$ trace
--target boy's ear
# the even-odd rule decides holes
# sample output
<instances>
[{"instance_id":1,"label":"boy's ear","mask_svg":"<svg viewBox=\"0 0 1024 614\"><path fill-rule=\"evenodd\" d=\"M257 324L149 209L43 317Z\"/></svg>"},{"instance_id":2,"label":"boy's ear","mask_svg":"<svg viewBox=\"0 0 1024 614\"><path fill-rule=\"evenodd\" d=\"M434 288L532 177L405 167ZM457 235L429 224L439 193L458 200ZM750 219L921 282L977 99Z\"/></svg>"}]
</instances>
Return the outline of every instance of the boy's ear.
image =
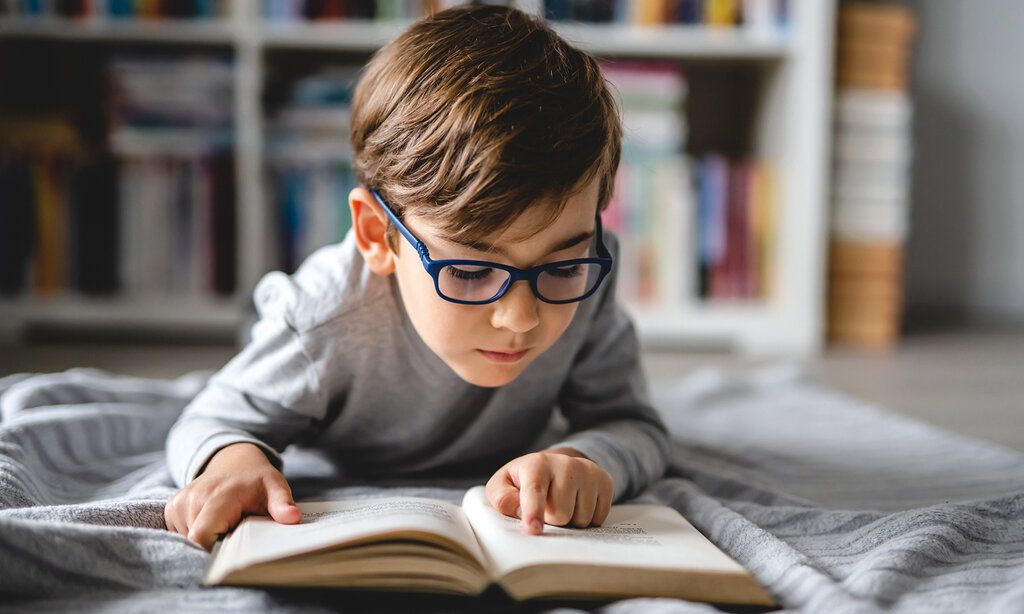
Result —
<instances>
[{"instance_id":1,"label":"boy's ear","mask_svg":"<svg viewBox=\"0 0 1024 614\"><path fill-rule=\"evenodd\" d=\"M352 223L357 247L371 271L382 276L390 275L395 269L395 255L386 241L387 218L370 192L364 188L358 187L350 192L349 199Z\"/></svg>"}]
</instances>

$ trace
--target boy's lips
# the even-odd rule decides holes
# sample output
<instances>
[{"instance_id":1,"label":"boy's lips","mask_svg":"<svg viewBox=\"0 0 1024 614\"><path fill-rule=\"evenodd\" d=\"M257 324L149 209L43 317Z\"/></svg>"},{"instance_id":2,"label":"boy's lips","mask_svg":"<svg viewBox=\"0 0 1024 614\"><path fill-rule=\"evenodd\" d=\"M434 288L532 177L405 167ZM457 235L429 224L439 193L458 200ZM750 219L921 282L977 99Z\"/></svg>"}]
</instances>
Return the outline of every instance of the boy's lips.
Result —
<instances>
[{"instance_id":1,"label":"boy's lips","mask_svg":"<svg viewBox=\"0 0 1024 614\"><path fill-rule=\"evenodd\" d=\"M524 349L512 352L504 351L494 351L479 349L477 350L485 357L494 362L505 363L511 363L520 360L527 352L530 348L524 348Z\"/></svg>"}]
</instances>

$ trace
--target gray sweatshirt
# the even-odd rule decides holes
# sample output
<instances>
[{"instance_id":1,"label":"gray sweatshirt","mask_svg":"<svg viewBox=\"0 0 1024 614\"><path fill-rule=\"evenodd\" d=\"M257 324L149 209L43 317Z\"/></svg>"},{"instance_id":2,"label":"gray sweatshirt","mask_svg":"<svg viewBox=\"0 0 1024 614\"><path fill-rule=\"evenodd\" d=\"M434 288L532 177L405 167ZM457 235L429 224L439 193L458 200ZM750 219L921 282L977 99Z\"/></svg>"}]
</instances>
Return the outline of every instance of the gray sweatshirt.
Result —
<instances>
[{"instance_id":1,"label":"gray sweatshirt","mask_svg":"<svg viewBox=\"0 0 1024 614\"><path fill-rule=\"evenodd\" d=\"M267 274L253 293L259 316L248 345L216 374L187 407L167 437L167 459L177 485L188 484L222 446L248 441L263 448L272 462L281 467L280 452L292 444L319 449L347 475L392 477L451 472L488 476L506 462L531 450L557 410L567 419L568 435L550 447L573 447L610 473L615 482L615 499L636 495L664 472L670 448L665 429L649 402L633 326L614 299L615 269L597 293L582 302L563 336L525 368L517 379L496 389L466 383L426 346L410 322L393 276L376 276L365 265L351 233L343 242L317 250L292 276L277 271ZM606 232L605 241L613 255L617 253L616 237Z\"/></svg>"}]
</instances>

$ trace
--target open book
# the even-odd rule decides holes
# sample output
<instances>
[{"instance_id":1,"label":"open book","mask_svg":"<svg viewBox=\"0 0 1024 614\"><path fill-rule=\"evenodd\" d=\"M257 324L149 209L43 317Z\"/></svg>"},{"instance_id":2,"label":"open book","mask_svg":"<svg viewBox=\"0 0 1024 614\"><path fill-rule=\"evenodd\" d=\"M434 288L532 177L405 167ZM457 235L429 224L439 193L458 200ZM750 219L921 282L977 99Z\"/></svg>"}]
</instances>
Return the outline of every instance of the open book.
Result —
<instances>
[{"instance_id":1,"label":"open book","mask_svg":"<svg viewBox=\"0 0 1024 614\"><path fill-rule=\"evenodd\" d=\"M204 582L208 585L308 586L431 591L478 595L496 582L512 599L549 598L620 598L638 596L657 596L723 603L773 605L773 599L744 568L717 548L673 509L658 505L615 505L601 528L573 529L545 525L542 536L522 533L521 520L504 516L489 506L482 485L466 492L461 508L443 501L411 497L299 503L304 517L299 525L282 525L264 516L247 518L216 547Z\"/></svg>"}]
</instances>

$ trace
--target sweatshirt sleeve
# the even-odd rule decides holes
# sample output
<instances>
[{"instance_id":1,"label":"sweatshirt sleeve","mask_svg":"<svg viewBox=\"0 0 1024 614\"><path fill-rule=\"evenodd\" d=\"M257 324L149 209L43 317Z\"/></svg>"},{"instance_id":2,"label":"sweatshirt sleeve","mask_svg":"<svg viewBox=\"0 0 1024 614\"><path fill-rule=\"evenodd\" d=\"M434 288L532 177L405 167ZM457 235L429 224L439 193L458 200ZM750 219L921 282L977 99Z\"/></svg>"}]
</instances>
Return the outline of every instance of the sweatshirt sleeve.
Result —
<instances>
[{"instance_id":1,"label":"sweatshirt sleeve","mask_svg":"<svg viewBox=\"0 0 1024 614\"><path fill-rule=\"evenodd\" d=\"M615 280L617 276L614 271L598 294L600 303L590 324L589 330L559 395L559 406L569 423L570 435L550 448L569 447L577 450L609 472L615 482L615 501L637 495L664 473L670 453L670 440L664 425L649 400L647 386L640 361L639 345L632 322L615 300Z\"/></svg>"},{"instance_id":2,"label":"sweatshirt sleeve","mask_svg":"<svg viewBox=\"0 0 1024 614\"><path fill-rule=\"evenodd\" d=\"M249 442L261 447L275 466L282 467L280 453L309 429L317 427L324 419L327 402L324 391L317 381L317 368L304 346L302 336L289 321L286 309L279 309L279 301L263 301L259 321L253 326L251 342L210 380L206 387L192 400L168 434L166 450L168 464L174 480L180 488L192 481L217 451L232 443ZM257 297L278 294L290 284L282 274L270 274L257 287Z\"/></svg>"}]
</instances>

